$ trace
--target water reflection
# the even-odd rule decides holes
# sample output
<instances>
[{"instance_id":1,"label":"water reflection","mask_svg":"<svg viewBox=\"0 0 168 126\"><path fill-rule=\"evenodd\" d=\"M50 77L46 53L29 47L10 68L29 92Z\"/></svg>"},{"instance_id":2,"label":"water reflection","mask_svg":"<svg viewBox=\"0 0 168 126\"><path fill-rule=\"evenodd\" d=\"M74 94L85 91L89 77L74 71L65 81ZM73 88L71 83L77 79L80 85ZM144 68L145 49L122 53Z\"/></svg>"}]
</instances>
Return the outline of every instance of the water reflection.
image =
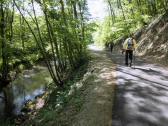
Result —
<instances>
[{"instance_id":1,"label":"water reflection","mask_svg":"<svg viewBox=\"0 0 168 126\"><path fill-rule=\"evenodd\" d=\"M19 114L22 107L26 101L30 100L34 100L35 98L35 96L43 94L47 85L52 82L52 80L48 71L46 67L40 66L36 66L32 68L34 69L28 70L24 70L22 74L18 75L18 78L13 82L12 83L13 100L14 106L15 104L14 112L15 114ZM5 107L4 101L1 97L0 100L0 115L3 115L4 105ZM3 93L0 94L3 98Z\"/></svg>"}]
</instances>

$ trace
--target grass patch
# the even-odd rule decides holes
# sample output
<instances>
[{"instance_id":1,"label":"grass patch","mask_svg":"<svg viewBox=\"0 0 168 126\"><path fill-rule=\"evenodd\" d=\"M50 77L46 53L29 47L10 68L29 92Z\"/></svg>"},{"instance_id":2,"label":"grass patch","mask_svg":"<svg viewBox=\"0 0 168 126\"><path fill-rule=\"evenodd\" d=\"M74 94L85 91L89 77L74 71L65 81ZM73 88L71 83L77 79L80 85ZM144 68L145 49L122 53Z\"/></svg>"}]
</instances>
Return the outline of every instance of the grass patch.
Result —
<instances>
[{"instance_id":1,"label":"grass patch","mask_svg":"<svg viewBox=\"0 0 168 126\"><path fill-rule=\"evenodd\" d=\"M43 126L54 125L66 125L66 121L63 120L67 120L65 115L65 119L63 119L59 120L59 116L60 117L62 113L61 112L66 109L70 102L72 109L69 109L76 112L77 112L80 110L83 102L82 102L84 98L79 96L82 94L82 90L84 90L85 84L85 75L87 74L88 62L84 63L79 69L74 71L71 75L70 79L65 84L64 89L56 89L50 94L49 99L44 108L39 111L35 118L30 121L25 121L27 122L23 125L31 126L29 125L41 126L43 123ZM67 110L68 114L75 112L68 112ZM74 108L76 109L73 109Z\"/></svg>"}]
</instances>

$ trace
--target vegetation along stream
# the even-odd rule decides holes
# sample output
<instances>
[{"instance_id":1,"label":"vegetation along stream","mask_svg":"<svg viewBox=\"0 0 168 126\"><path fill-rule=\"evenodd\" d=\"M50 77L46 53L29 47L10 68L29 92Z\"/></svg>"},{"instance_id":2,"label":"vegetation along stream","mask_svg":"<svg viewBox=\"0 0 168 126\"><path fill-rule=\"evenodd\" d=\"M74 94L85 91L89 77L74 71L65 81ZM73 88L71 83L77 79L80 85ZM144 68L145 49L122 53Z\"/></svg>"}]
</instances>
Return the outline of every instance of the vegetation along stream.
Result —
<instances>
[{"instance_id":1,"label":"vegetation along stream","mask_svg":"<svg viewBox=\"0 0 168 126\"><path fill-rule=\"evenodd\" d=\"M33 101L36 97L41 95L45 93L46 86L51 82L51 78L47 69L45 66L34 66L33 68L29 70L25 70L21 73L19 74L18 78L14 81L13 81L11 85L13 85L8 88L8 94L10 94L9 97L11 97L10 100L13 105L11 106L13 111L13 113L17 115L21 113L22 109L26 102L28 102ZM2 115L4 114L5 100L3 99L4 95L2 92L0 96L1 96L0 102L1 106L0 107L0 115Z\"/></svg>"}]
</instances>

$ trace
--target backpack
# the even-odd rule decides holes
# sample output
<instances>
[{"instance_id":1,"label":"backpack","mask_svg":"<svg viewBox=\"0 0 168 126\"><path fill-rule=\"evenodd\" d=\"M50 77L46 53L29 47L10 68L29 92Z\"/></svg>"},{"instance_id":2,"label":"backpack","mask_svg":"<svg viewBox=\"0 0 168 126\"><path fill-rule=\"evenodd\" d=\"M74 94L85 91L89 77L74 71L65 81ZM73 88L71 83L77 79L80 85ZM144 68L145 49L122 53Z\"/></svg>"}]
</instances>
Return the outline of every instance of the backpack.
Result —
<instances>
[{"instance_id":1,"label":"backpack","mask_svg":"<svg viewBox=\"0 0 168 126\"><path fill-rule=\"evenodd\" d=\"M128 50L132 50L133 48L133 39L131 38L129 38L127 42L127 48Z\"/></svg>"}]
</instances>

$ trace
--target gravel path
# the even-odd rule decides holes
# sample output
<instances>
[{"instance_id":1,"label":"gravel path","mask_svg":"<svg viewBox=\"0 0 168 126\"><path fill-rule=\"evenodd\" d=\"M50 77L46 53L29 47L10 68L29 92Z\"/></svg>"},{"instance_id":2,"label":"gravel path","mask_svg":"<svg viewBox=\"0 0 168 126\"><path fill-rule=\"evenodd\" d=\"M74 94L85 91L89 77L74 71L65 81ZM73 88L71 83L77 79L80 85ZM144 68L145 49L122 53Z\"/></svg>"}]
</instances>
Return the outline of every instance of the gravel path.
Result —
<instances>
[{"instance_id":1,"label":"gravel path","mask_svg":"<svg viewBox=\"0 0 168 126\"><path fill-rule=\"evenodd\" d=\"M90 51L91 59L91 60L88 67L88 71L84 76L82 83L83 86L82 86L72 98L67 104L63 111L59 114L59 117L55 120L57 120L58 126L111 126L112 124L112 110L114 95L114 90L116 83L116 66L112 61L110 57L108 57L107 52L102 50L97 49L97 47L92 46ZM52 123L49 124L52 125Z\"/></svg>"},{"instance_id":2,"label":"gravel path","mask_svg":"<svg viewBox=\"0 0 168 126\"><path fill-rule=\"evenodd\" d=\"M106 52L104 51L93 51L92 49L91 53L93 60L92 58L91 66L92 70L93 80L89 82L90 84L86 90L84 91L86 92L85 101L82 107L80 112L76 115L74 120L72 124L72 126L111 126L112 124L112 109L114 93L114 89L116 81L115 76L116 76L115 71L115 66L112 62L110 58L108 57Z\"/></svg>"}]
</instances>

